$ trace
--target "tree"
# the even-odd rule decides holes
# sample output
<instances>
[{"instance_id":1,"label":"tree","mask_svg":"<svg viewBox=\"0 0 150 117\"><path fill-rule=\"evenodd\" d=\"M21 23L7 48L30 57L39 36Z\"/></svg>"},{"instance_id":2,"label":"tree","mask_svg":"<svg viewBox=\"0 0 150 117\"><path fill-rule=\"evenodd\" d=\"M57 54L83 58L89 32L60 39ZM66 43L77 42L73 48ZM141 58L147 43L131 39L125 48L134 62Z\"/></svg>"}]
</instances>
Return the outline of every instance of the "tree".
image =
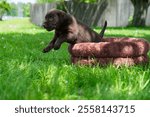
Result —
<instances>
[{"instance_id":1,"label":"tree","mask_svg":"<svg viewBox=\"0 0 150 117\"><path fill-rule=\"evenodd\" d=\"M4 0L0 2L0 20L2 20L3 15L11 10L10 4L8 3Z\"/></svg>"},{"instance_id":2,"label":"tree","mask_svg":"<svg viewBox=\"0 0 150 117\"><path fill-rule=\"evenodd\" d=\"M69 13L70 11L70 14L74 15L77 19L90 26L97 26L100 20L102 21L100 22L104 22L103 18L102 20L101 18L104 12L108 5L108 0L69 0L71 1L66 3L66 8L67 6Z\"/></svg>"},{"instance_id":3,"label":"tree","mask_svg":"<svg viewBox=\"0 0 150 117\"><path fill-rule=\"evenodd\" d=\"M26 3L28 4L22 4L23 6L23 16L25 17L29 17L30 15L30 3Z\"/></svg>"},{"instance_id":4,"label":"tree","mask_svg":"<svg viewBox=\"0 0 150 117\"><path fill-rule=\"evenodd\" d=\"M11 11L7 13L7 15L12 16L17 16L18 14L17 4L13 3L11 3Z\"/></svg>"},{"instance_id":5,"label":"tree","mask_svg":"<svg viewBox=\"0 0 150 117\"><path fill-rule=\"evenodd\" d=\"M146 16L147 16L148 8L150 4L150 0L131 0L132 3L134 7L134 12L132 24L135 26L145 26Z\"/></svg>"}]
</instances>

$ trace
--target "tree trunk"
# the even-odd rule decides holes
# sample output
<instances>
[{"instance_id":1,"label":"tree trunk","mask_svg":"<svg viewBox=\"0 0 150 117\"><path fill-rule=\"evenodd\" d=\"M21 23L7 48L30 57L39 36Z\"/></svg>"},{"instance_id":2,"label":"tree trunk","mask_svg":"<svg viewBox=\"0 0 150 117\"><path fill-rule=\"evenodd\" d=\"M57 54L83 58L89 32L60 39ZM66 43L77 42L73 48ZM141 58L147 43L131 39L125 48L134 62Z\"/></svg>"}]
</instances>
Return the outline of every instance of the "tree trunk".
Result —
<instances>
[{"instance_id":1,"label":"tree trunk","mask_svg":"<svg viewBox=\"0 0 150 117\"><path fill-rule=\"evenodd\" d=\"M0 16L0 21L2 21L2 16Z\"/></svg>"},{"instance_id":2,"label":"tree trunk","mask_svg":"<svg viewBox=\"0 0 150 117\"><path fill-rule=\"evenodd\" d=\"M132 24L135 26L145 26L145 23L148 9L149 3L149 1L147 0L131 0L134 6L134 11L133 20Z\"/></svg>"}]
</instances>

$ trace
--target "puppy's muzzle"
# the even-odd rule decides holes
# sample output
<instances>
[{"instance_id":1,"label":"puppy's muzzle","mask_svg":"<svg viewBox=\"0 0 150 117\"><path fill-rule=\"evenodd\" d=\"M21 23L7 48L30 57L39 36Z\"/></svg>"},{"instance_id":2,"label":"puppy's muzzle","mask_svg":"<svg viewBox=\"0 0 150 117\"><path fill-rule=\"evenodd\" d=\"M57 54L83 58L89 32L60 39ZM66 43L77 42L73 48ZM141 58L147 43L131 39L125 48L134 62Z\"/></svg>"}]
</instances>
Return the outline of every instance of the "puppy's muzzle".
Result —
<instances>
[{"instance_id":1,"label":"puppy's muzzle","mask_svg":"<svg viewBox=\"0 0 150 117\"><path fill-rule=\"evenodd\" d=\"M55 26L46 22L45 21L42 25L46 30L50 31L55 29Z\"/></svg>"}]
</instances>

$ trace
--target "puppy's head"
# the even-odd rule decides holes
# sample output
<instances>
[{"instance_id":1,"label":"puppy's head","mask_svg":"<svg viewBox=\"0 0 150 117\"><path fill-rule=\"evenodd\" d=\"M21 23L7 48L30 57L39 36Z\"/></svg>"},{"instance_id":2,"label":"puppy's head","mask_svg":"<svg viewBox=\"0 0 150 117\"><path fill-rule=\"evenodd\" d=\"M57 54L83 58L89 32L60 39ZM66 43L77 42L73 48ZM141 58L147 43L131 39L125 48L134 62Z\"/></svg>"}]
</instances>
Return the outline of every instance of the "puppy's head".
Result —
<instances>
[{"instance_id":1,"label":"puppy's head","mask_svg":"<svg viewBox=\"0 0 150 117\"><path fill-rule=\"evenodd\" d=\"M58 26L59 28L59 26L62 22L62 21L67 14L64 12L60 10L53 9L53 10L48 11L48 12L45 17L45 23L44 21L43 26L46 30L50 31L56 29Z\"/></svg>"}]
</instances>

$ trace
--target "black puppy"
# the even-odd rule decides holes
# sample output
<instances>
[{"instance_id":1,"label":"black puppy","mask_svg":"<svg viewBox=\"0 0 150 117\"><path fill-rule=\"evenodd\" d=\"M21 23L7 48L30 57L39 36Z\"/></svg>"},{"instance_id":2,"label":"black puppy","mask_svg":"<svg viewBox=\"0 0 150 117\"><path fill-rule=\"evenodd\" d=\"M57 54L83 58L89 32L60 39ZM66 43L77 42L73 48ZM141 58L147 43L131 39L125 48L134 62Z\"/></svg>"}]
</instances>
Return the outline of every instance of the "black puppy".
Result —
<instances>
[{"instance_id":1,"label":"black puppy","mask_svg":"<svg viewBox=\"0 0 150 117\"><path fill-rule=\"evenodd\" d=\"M103 28L100 34L97 33L89 28L89 27L75 19L76 18L60 10L58 10L54 9L56 10L51 10L46 14L45 18L45 22L43 23L43 27L48 31L55 30L55 34L53 38L47 47L43 49L43 51L44 53L49 51L54 48L55 50L59 49L62 43L65 42L72 44L84 42L100 42L103 37L105 30L107 26L107 24L106 20Z\"/></svg>"}]
</instances>

